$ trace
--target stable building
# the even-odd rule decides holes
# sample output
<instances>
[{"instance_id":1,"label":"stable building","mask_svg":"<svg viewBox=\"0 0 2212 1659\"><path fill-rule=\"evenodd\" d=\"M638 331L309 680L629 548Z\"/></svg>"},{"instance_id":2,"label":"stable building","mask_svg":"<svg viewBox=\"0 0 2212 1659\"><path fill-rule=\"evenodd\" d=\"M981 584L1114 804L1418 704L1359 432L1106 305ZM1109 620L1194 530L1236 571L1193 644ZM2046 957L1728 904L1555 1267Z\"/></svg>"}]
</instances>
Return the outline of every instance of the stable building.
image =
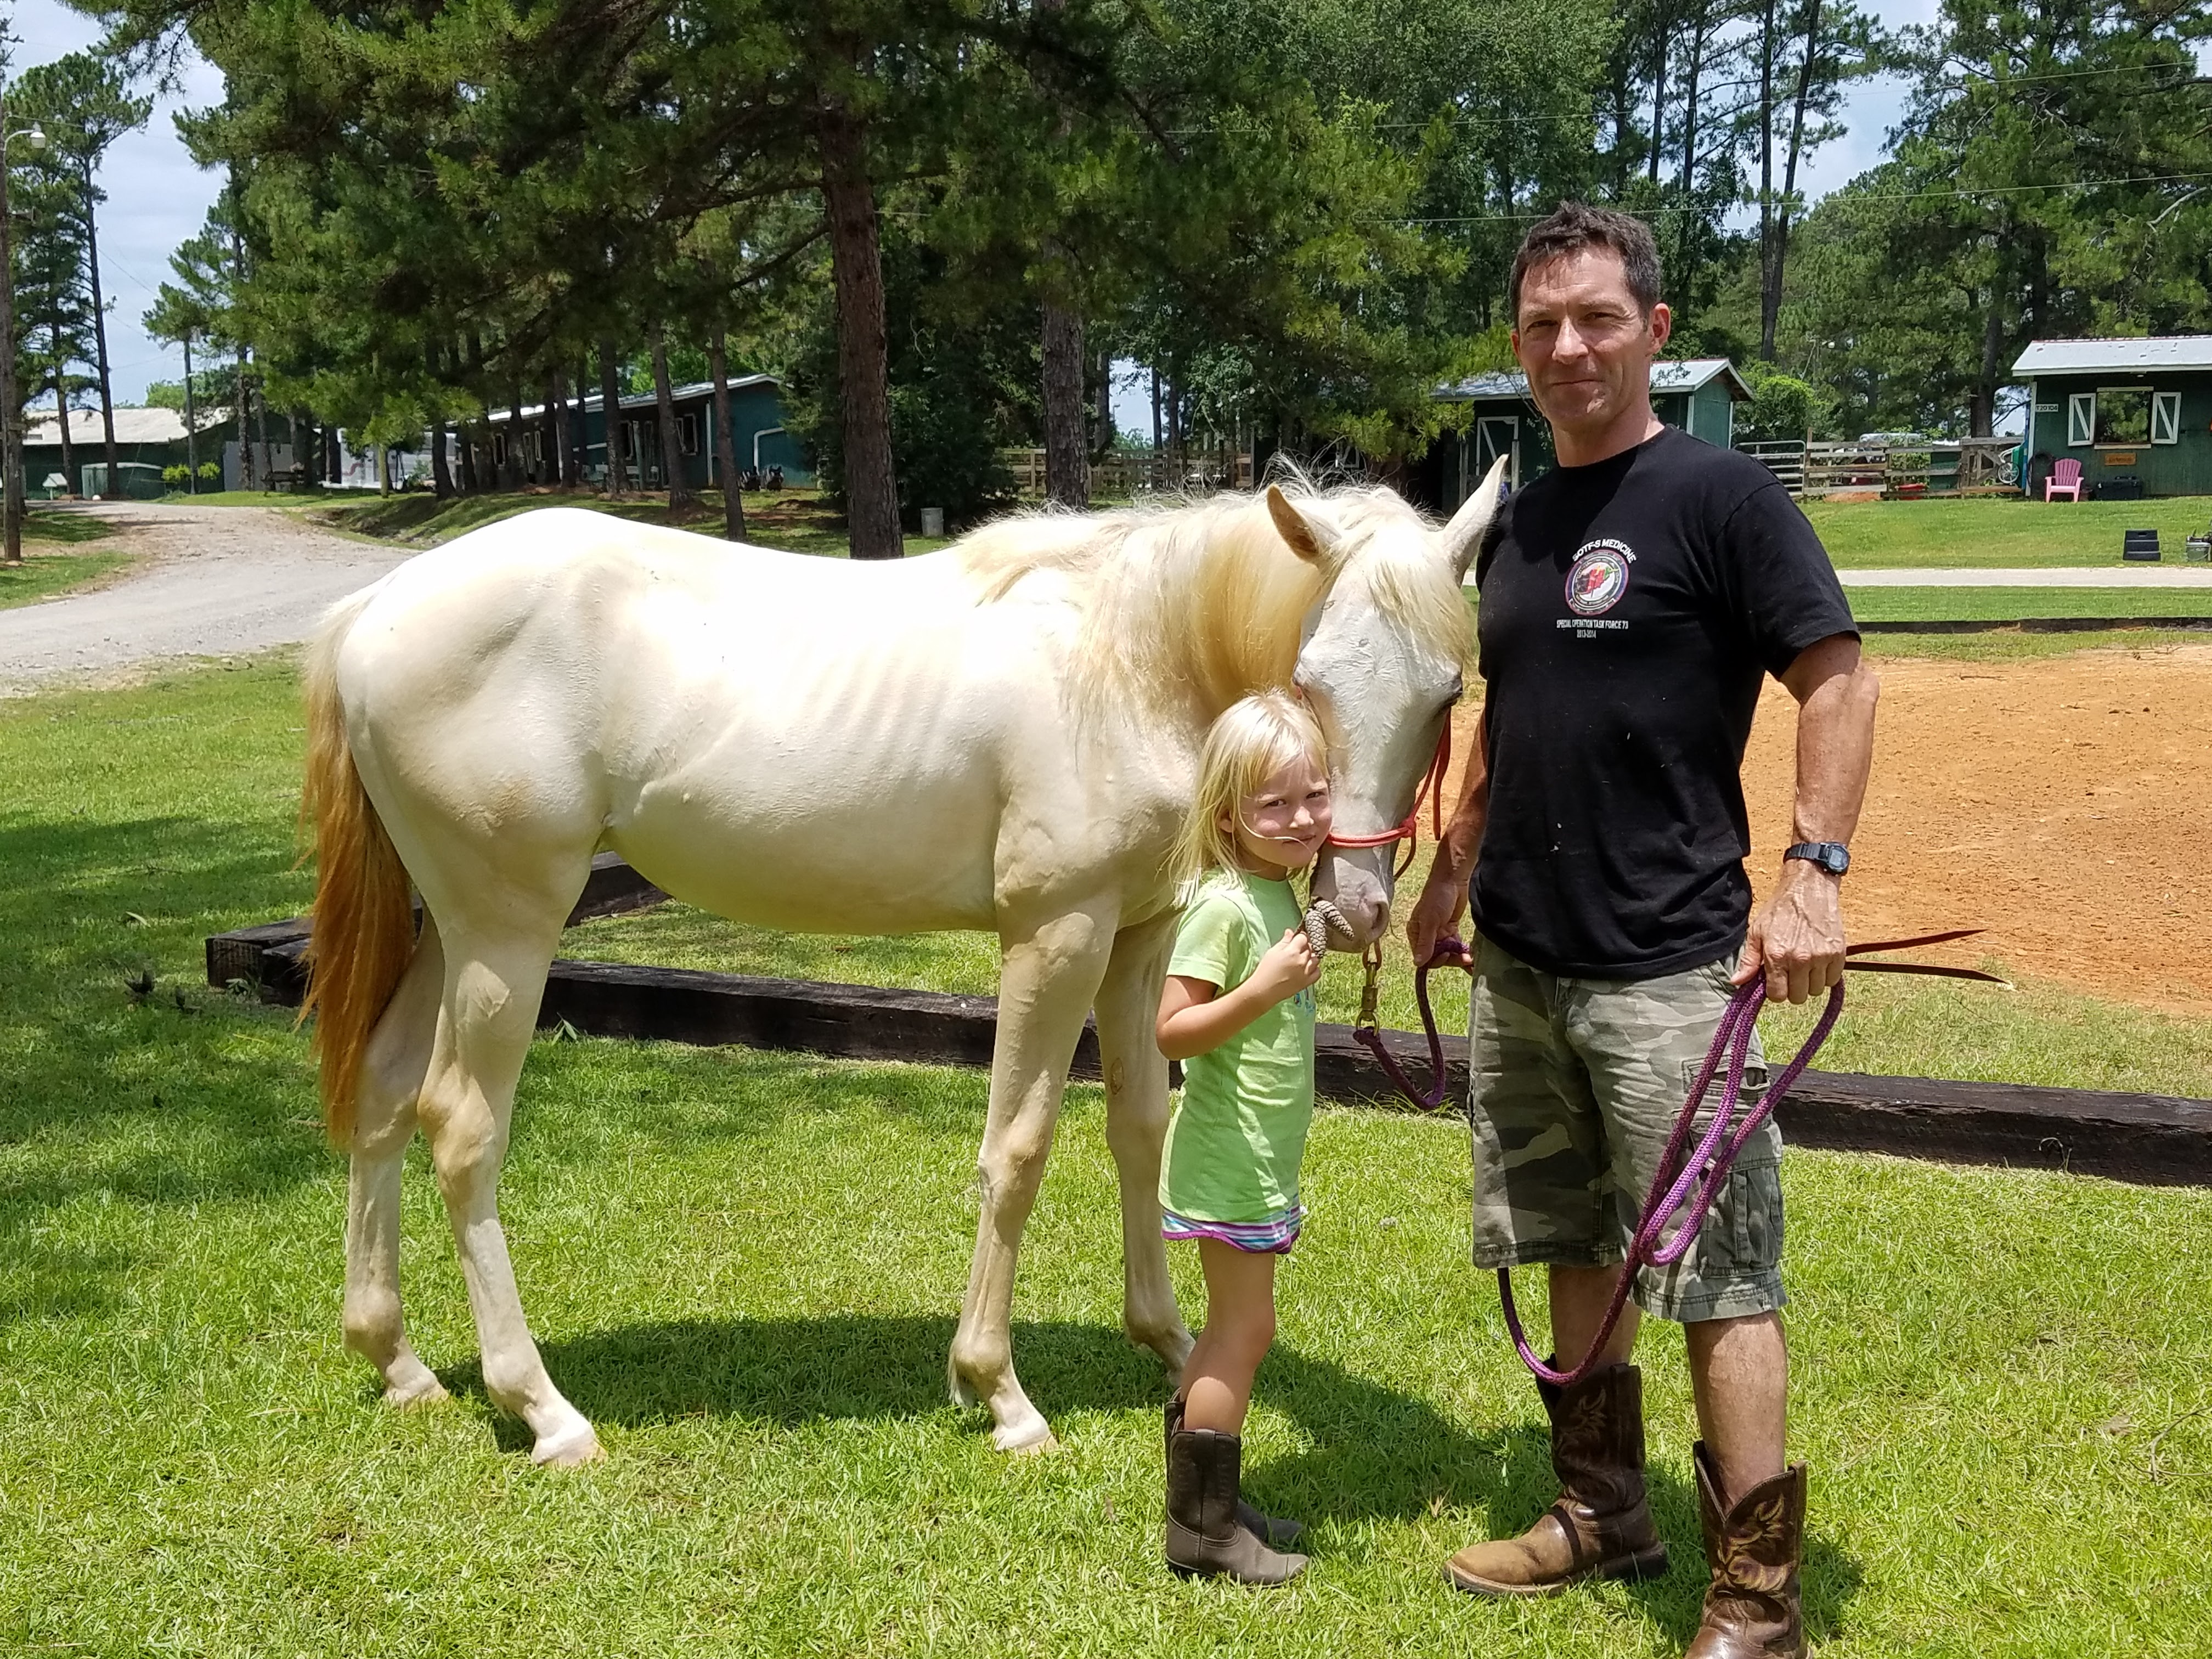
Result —
<instances>
[{"instance_id":1,"label":"stable building","mask_svg":"<svg viewBox=\"0 0 2212 1659\"><path fill-rule=\"evenodd\" d=\"M814 477L804 450L784 426L780 382L769 374L734 376L726 383L738 468L763 474L780 467L786 483L810 483ZM693 489L718 487L713 383L699 382L671 388L679 452L672 459ZM617 434L626 473L632 488L665 489L670 477L670 459L661 453L657 398L649 392L618 398ZM558 471L547 455L543 404L523 407L518 436L513 410L488 410L493 466L504 474L508 467L510 440L519 445L514 459L526 480L550 483ZM593 392L584 398L584 472L587 482L603 483L607 474L607 438L600 395Z\"/></svg>"},{"instance_id":2,"label":"stable building","mask_svg":"<svg viewBox=\"0 0 2212 1659\"><path fill-rule=\"evenodd\" d=\"M1517 489L1557 465L1549 426L1528 397L1526 374L1512 371L1480 374L1436 391L1437 400L1465 406L1459 430L1445 434L1408 470L1407 495L1434 511L1450 513L1474 490L1497 459L1504 458L1508 486ZM1721 447L1734 447L1734 404L1752 400L1752 391L1729 358L1655 361L1650 368L1651 404L1659 420Z\"/></svg>"},{"instance_id":3,"label":"stable building","mask_svg":"<svg viewBox=\"0 0 2212 1659\"><path fill-rule=\"evenodd\" d=\"M70 438L66 459L74 465L74 477L65 465L58 411L31 411L27 416L21 444L27 495L48 500L73 494L92 498L107 493L105 427L100 410L73 408L69 411ZM139 499L158 498L166 490L161 477L163 468L184 464L186 451L185 423L180 411L166 408L117 406L112 411L117 441L119 493ZM206 425L202 422L203 459L214 458L205 443Z\"/></svg>"},{"instance_id":4,"label":"stable building","mask_svg":"<svg viewBox=\"0 0 2212 1659\"><path fill-rule=\"evenodd\" d=\"M2108 498L2212 494L2212 335L2033 341L2014 363L2013 378L2030 388L2029 414L2022 443L2022 483L2027 495L2039 500L2057 460L2070 458L2080 462L2086 495Z\"/></svg>"}]
</instances>

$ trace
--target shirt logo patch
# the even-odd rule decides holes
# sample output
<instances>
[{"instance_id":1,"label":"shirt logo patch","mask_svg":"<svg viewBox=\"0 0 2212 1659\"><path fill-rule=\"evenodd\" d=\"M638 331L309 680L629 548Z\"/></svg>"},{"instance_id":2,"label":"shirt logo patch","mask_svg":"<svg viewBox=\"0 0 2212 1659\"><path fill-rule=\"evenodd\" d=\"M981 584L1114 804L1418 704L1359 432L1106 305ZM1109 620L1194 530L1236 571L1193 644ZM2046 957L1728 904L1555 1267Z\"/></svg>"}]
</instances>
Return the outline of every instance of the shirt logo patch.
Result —
<instances>
[{"instance_id":1,"label":"shirt logo patch","mask_svg":"<svg viewBox=\"0 0 2212 1659\"><path fill-rule=\"evenodd\" d=\"M1565 599L1571 611L1580 617L1595 617L1612 608L1625 593L1634 555L1625 544L1613 539L1588 542L1579 550L1565 579Z\"/></svg>"}]
</instances>

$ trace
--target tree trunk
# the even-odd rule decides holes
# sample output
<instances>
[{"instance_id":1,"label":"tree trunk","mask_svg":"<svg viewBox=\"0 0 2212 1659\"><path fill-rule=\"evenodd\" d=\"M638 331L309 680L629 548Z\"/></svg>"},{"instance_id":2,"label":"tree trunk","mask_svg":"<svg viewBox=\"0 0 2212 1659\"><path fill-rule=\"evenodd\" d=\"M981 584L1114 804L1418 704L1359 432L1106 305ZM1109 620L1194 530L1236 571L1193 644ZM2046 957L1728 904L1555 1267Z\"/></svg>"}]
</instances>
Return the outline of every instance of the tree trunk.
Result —
<instances>
[{"instance_id":1,"label":"tree trunk","mask_svg":"<svg viewBox=\"0 0 2212 1659\"><path fill-rule=\"evenodd\" d=\"M509 394L509 419L506 434L507 464L502 473L502 487L511 491L520 491L528 481L525 456L526 428L523 418L520 383L511 385Z\"/></svg>"},{"instance_id":2,"label":"tree trunk","mask_svg":"<svg viewBox=\"0 0 2212 1659\"><path fill-rule=\"evenodd\" d=\"M461 494L471 496L480 492L483 483L483 473L479 465L478 428L477 423L471 422L459 428L458 433L459 483Z\"/></svg>"},{"instance_id":3,"label":"tree trunk","mask_svg":"<svg viewBox=\"0 0 2212 1659\"><path fill-rule=\"evenodd\" d=\"M653 339L653 362L662 465L669 495L669 506L672 514L695 505L697 498L688 477L667 366L664 329L656 322Z\"/></svg>"},{"instance_id":4,"label":"tree trunk","mask_svg":"<svg viewBox=\"0 0 2212 1659\"><path fill-rule=\"evenodd\" d=\"M586 390L589 379L588 354L580 365L580 373L574 385L574 396L567 407L567 441L562 455L562 483L569 488L580 488L584 482L586 462Z\"/></svg>"},{"instance_id":5,"label":"tree trunk","mask_svg":"<svg viewBox=\"0 0 2212 1659\"><path fill-rule=\"evenodd\" d=\"M1774 277L1774 207L1772 191L1774 141L1773 65L1776 0L1764 0L1759 41L1759 252L1761 294L1761 330L1759 355L1762 361L1772 362L1775 353L1772 319L1778 308Z\"/></svg>"},{"instance_id":6,"label":"tree trunk","mask_svg":"<svg viewBox=\"0 0 2212 1659\"><path fill-rule=\"evenodd\" d=\"M1157 367L1149 368L1152 453L1148 465L1148 483L1156 490L1164 487L1164 463L1161 380Z\"/></svg>"},{"instance_id":7,"label":"tree trunk","mask_svg":"<svg viewBox=\"0 0 2212 1659\"><path fill-rule=\"evenodd\" d=\"M52 329L56 368L52 383L57 397L62 471L65 479L65 494L76 496L81 490L81 481L76 463L67 397L67 379L63 355L64 349L60 326L57 322Z\"/></svg>"},{"instance_id":8,"label":"tree trunk","mask_svg":"<svg viewBox=\"0 0 2212 1659\"><path fill-rule=\"evenodd\" d=\"M2001 380L2003 331L2004 264L2001 248L1993 248L1993 272L1987 295L1979 371L1972 392L1970 412L1970 436L1986 437L1993 434L1995 397ZM2001 234L1991 240L2002 242Z\"/></svg>"},{"instance_id":9,"label":"tree trunk","mask_svg":"<svg viewBox=\"0 0 2212 1659\"><path fill-rule=\"evenodd\" d=\"M334 485L343 483L343 445L339 428L334 425L325 428L322 456L326 482ZM465 445L461 453L466 453Z\"/></svg>"},{"instance_id":10,"label":"tree trunk","mask_svg":"<svg viewBox=\"0 0 2212 1659\"><path fill-rule=\"evenodd\" d=\"M251 441L250 420L250 402L246 358L241 347L236 363L235 420L237 441L240 452L240 487L250 491L255 488L256 471Z\"/></svg>"},{"instance_id":11,"label":"tree trunk","mask_svg":"<svg viewBox=\"0 0 2212 1659\"><path fill-rule=\"evenodd\" d=\"M1042 346L1046 495L1049 501L1077 511L1087 509L1089 504L1087 455L1085 437L1085 410L1084 322L1075 313L1048 302L1043 307Z\"/></svg>"},{"instance_id":12,"label":"tree trunk","mask_svg":"<svg viewBox=\"0 0 2212 1659\"><path fill-rule=\"evenodd\" d=\"M1664 8L1654 7L1653 18L1652 127L1647 161L1647 181L1656 185L1659 180L1663 140L1663 124L1668 62L1667 33L1670 21Z\"/></svg>"},{"instance_id":13,"label":"tree trunk","mask_svg":"<svg viewBox=\"0 0 2212 1659\"><path fill-rule=\"evenodd\" d=\"M1695 254L1698 241L1698 216L1693 208L1695 198L1695 164L1702 70L1705 66L1711 11L1711 0L1701 0L1692 31L1683 114L1683 148L1678 217L1680 228L1675 283L1669 285L1676 290L1675 318L1678 324L1688 319L1698 263Z\"/></svg>"},{"instance_id":14,"label":"tree trunk","mask_svg":"<svg viewBox=\"0 0 2212 1659\"><path fill-rule=\"evenodd\" d=\"M625 466L623 459L617 355L613 339L603 338L600 343L602 413L606 456L605 490L609 500L619 499L625 494Z\"/></svg>"},{"instance_id":15,"label":"tree trunk","mask_svg":"<svg viewBox=\"0 0 2212 1659\"><path fill-rule=\"evenodd\" d=\"M725 330L718 325L710 337L709 353L714 386L714 458L723 494L726 539L740 544L747 539L737 453L727 381Z\"/></svg>"},{"instance_id":16,"label":"tree trunk","mask_svg":"<svg viewBox=\"0 0 2212 1659\"><path fill-rule=\"evenodd\" d=\"M96 234L96 225L90 160L88 155L83 161L82 185L87 246L87 268L95 334L95 363L104 429L106 477L105 495L118 499L124 494L118 447L115 434L110 374Z\"/></svg>"},{"instance_id":17,"label":"tree trunk","mask_svg":"<svg viewBox=\"0 0 2212 1659\"><path fill-rule=\"evenodd\" d=\"M549 487L560 483L560 461L564 447L561 431L566 404L561 394L559 374L550 372L544 380L539 433L541 453L538 472L541 483Z\"/></svg>"},{"instance_id":18,"label":"tree trunk","mask_svg":"<svg viewBox=\"0 0 2212 1659\"><path fill-rule=\"evenodd\" d=\"M851 554L856 559L899 558L903 551L890 422L884 290L875 200L868 171L865 128L841 96L824 94L817 115L824 207L829 223L837 322L840 389L842 404L843 468Z\"/></svg>"},{"instance_id":19,"label":"tree trunk","mask_svg":"<svg viewBox=\"0 0 2212 1659\"><path fill-rule=\"evenodd\" d=\"M1101 351L1096 361L1094 421L1090 440L1090 454L1094 464L1106 461L1118 446L1119 433L1115 420L1112 404L1113 383L1113 358L1110 351Z\"/></svg>"},{"instance_id":20,"label":"tree trunk","mask_svg":"<svg viewBox=\"0 0 2212 1659\"><path fill-rule=\"evenodd\" d=\"M1785 275L1787 246L1791 226L1790 204L1794 198L1796 175L1802 149L1806 115L1818 58L1822 0L1807 0L1806 46L1796 98L1782 192L1782 203L1776 220L1771 287L1762 293L1762 356L1772 360L1772 344Z\"/></svg>"}]
</instances>

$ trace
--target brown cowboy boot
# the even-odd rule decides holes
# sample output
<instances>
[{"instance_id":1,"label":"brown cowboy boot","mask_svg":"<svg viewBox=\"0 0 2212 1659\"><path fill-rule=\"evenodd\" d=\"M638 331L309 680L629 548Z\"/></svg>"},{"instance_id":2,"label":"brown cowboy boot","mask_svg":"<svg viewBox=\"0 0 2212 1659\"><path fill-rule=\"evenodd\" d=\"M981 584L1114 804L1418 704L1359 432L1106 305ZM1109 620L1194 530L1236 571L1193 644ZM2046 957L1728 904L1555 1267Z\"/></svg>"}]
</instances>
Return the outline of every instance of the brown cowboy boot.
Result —
<instances>
[{"instance_id":1,"label":"brown cowboy boot","mask_svg":"<svg viewBox=\"0 0 2212 1659\"><path fill-rule=\"evenodd\" d=\"M1224 1577L1249 1585L1281 1584L1303 1571L1309 1561L1305 1555L1275 1552L1237 1520L1242 1446L1238 1437L1212 1431L1176 1428L1168 1440L1164 1553L1169 1565L1181 1576Z\"/></svg>"},{"instance_id":2,"label":"brown cowboy boot","mask_svg":"<svg viewBox=\"0 0 2212 1659\"><path fill-rule=\"evenodd\" d=\"M1285 1550L1296 1542L1304 1530L1302 1522L1266 1515L1239 1496L1237 1506L1237 1522L1261 1540L1277 1550ZM1173 1436L1182 1429L1185 1413L1185 1401L1178 1395L1170 1400L1164 1412L1164 1448L1171 1452Z\"/></svg>"},{"instance_id":3,"label":"brown cowboy boot","mask_svg":"<svg viewBox=\"0 0 2212 1659\"><path fill-rule=\"evenodd\" d=\"M1807 1480L1806 1465L1800 1463L1753 1488L1729 1507L1705 1444L1699 1441L1693 1449L1705 1553L1711 1575L1699 1630L1684 1659L1802 1659L1808 1650L1803 1632L1800 1579Z\"/></svg>"},{"instance_id":4,"label":"brown cowboy boot","mask_svg":"<svg viewBox=\"0 0 2212 1659\"><path fill-rule=\"evenodd\" d=\"M1642 1578L1665 1573L1668 1553L1656 1530L1646 1498L1640 1370L1622 1362L1598 1372L1567 1390L1537 1382L1552 1425L1553 1461L1562 1493L1548 1510L1519 1537L1470 1545L1447 1562L1447 1577L1458 1589L1478 1595L1549 1595L1588 1577Z\"/></svg>"}]
</instances>

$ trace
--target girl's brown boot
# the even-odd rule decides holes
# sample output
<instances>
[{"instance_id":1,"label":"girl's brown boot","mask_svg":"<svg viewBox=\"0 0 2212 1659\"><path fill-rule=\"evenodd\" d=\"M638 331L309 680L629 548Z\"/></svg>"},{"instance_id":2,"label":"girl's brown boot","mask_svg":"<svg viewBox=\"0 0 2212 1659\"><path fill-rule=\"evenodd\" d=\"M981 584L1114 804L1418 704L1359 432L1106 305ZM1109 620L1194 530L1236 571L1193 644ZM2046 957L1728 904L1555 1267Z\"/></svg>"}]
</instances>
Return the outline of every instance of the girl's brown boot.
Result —
<instances>
[{"instance_id":1,"label":"girl's brown boot","mask_svg":"<svg viewBox=\"0 0 2212 1659\"><path fill-rule=\"evenodd\" d=\"M1278 1550L1285 1550L1295 1544L1304 1530L1303 1523L1293 1519L1268 1516L1240 1497L1237 1507L1238 1522L1267 1545ZM1173 1437L1182 1426L1186 1404L1180 1395L1172 1397L1165 1407L1164 1448L1171 1449Z\"/></svg>"},{"instance_id":2,"label":"girl's brown boot","mask_svg":"<svg viewBox=\"0 0 2212 1659\"><path fill-rule=\"evenodd\" d=\"M1238 1521L1242 1443L1238 1437L1212 1431L1176 1428L1167 1435L1164 1552L1169 1566L1182 1576L1219 1576L1253 1585L1279 1585L1303 1571L1309 1562L1304 1554L1276 1552Z\"/></svg>"}]
</instances>

